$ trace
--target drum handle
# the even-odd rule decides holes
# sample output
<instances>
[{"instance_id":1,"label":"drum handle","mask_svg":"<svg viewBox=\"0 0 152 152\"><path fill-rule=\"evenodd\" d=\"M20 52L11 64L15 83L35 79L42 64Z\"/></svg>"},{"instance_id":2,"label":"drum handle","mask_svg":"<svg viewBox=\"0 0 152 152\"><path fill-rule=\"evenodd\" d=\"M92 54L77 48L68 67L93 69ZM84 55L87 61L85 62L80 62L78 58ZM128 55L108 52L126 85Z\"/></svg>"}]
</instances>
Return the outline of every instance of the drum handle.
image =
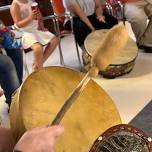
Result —
<instances>
[{"instance_id":1,"label":"drum handle","mask_svg":"<svg viewBox=\"0 0 152 152\"><path fill-rule=\"evenodd\" d=\"M55 117L51 124L47 125L50 126L55 125L60 123L60 122L64 116L65 114L76 100L84 89L87 84L91 78L90 79L89 72L87 72L87 73L81 81L73 91L69 97L68 97L64 103L64 104L59 111Z\"/></svg>"}]
</instances>

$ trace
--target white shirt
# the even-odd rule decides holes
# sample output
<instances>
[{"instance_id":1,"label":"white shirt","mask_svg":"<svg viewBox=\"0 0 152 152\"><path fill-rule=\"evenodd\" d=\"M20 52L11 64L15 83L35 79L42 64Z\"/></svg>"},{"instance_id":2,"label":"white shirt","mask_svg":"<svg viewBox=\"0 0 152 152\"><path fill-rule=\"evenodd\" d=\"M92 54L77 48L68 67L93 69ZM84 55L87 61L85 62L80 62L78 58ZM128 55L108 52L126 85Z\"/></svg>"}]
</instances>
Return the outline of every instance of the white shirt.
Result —
<instances>
[{"instance_id":1,"label":"white shirt","mask_svg":"<svg viewBox=\"0 0 152 152\"><path fill-rule=\"evenodd\" d=\"M86 15L87 16L89 16L95 13L95 1L93 0L63 0L63 4L65 8L66 13L67 12L70 12L68 8L69 8L69 6L76 3L79 4L79 5ZM75 14L71 12L72 15L75 16L77 16Z\"/></svg>"}]
</instances>

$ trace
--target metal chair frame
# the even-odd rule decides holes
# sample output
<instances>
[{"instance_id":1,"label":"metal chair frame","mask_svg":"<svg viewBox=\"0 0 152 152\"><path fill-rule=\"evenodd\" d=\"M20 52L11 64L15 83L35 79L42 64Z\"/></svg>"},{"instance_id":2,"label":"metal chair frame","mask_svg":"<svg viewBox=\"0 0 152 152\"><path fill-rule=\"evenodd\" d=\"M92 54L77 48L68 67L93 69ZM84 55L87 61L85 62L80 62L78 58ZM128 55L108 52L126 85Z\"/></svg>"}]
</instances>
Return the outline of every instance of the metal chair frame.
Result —
<instances>
[{"instance_id":1,"label":"metal chair frame","mask_svg":"<svg viewBox=\"0 0 152 152\"><path fill-rule=\"evenodd\" d=\"M60 17L64 17L69 19L70 21L71 28L71 32L74 38L74 42L77 54L79 64L82 70L83 66L83 64L82 66L79 50L78 45L75 38L74 34L73 25L73 18L71 14L69 13L71 12L65 13L63 13L58 15L56 14L54 9L52 0L50 0L53 10L55 18L54 27L55 25L56 30L59 40L60 57L61 61L63 61L63 63L65 66L64 62L62 50L61 45L61 35L62 37L59 24L60 20L59 22Z\"/></svg>"}]
</instances>

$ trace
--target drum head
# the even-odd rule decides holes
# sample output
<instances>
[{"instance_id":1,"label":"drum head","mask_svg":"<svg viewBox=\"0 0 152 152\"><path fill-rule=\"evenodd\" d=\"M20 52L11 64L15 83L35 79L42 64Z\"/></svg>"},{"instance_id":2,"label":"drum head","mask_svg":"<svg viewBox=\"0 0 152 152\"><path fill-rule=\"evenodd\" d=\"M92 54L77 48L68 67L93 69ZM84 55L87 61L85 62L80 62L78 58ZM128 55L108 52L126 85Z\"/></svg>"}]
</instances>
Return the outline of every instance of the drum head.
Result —
<instances>
[{"instance_id":1,"label":"drum head","mask_svg":"<svg viewBox=\"0 0 152 152\"><path fill-rule=\"evenodd\" d=\"M120 65L128 63L131 61L132 61L136 58L138 53L138 49L136 44L133 39L129 38L127 43L123 50L121 50L119 55L112 61L111 65ZM101 30L97 30L89 34L85 40L85 43L84 41L85 48L87 52L91 57L96 49L97 50L100 45L101 47L101 44L103 41L108 31L107 29L103 29ZM102 38L102 42L101 40Z\"/></svg>"},{"instance_id":2,"label":"drum head","mask_svg":"<svg viewBox=\"0 0 152 152\"><path fill-rule=\"evenodd\" d=\"M27 78L23 84L20 89L19 95L13 103L11 107L10 116L11 126L15 132L14 126L16 126L12 117L13 110L16 102L19 108L19 115L22 119L22 124L18 131L19 132L23 132L24 129L28 130L35 127L43 125L48 124L52 121L66 99L76 87L83 77L84 76L80 73L67 68L61 67L47 67L33 73ZM92 80L91 79L82 93L66 114L60 124L65 127L65 132L62 137L58 140L56 148L56 152L85 152L89 151L90 146L99 134L104 131L108 128L121 122L119 114L111 98L107 94L97 83Z\"/></svg>"}]
</instances>

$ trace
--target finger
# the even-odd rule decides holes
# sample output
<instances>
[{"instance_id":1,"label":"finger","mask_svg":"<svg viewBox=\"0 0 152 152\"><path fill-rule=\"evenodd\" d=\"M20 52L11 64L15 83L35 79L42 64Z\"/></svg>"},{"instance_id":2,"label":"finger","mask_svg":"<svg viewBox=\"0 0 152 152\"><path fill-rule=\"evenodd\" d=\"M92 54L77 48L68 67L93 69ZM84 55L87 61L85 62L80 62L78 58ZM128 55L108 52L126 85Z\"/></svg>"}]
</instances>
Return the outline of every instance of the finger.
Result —
<instances>
[{"instance_id":1,"label":"finger","mask_svg":"<svg viewBox=\"0 0 152 152\"><path fill-rule=\"evenodd\" d=\"M100 18L100 22L102 22L106 23L104 18Z\"/></svg>"},{"instance_id":2,"label":"finger","mask_svg":"<svg viewBox=\"0 0 152 152\"><path fill-rule=\"evenodd\" d=\"M60 126L51 126L53 127L48 127L48 129L52 136L57 137L61 135L62 133L63 135L64 129L64 128Z\"/></svg>"}]
</instances>

